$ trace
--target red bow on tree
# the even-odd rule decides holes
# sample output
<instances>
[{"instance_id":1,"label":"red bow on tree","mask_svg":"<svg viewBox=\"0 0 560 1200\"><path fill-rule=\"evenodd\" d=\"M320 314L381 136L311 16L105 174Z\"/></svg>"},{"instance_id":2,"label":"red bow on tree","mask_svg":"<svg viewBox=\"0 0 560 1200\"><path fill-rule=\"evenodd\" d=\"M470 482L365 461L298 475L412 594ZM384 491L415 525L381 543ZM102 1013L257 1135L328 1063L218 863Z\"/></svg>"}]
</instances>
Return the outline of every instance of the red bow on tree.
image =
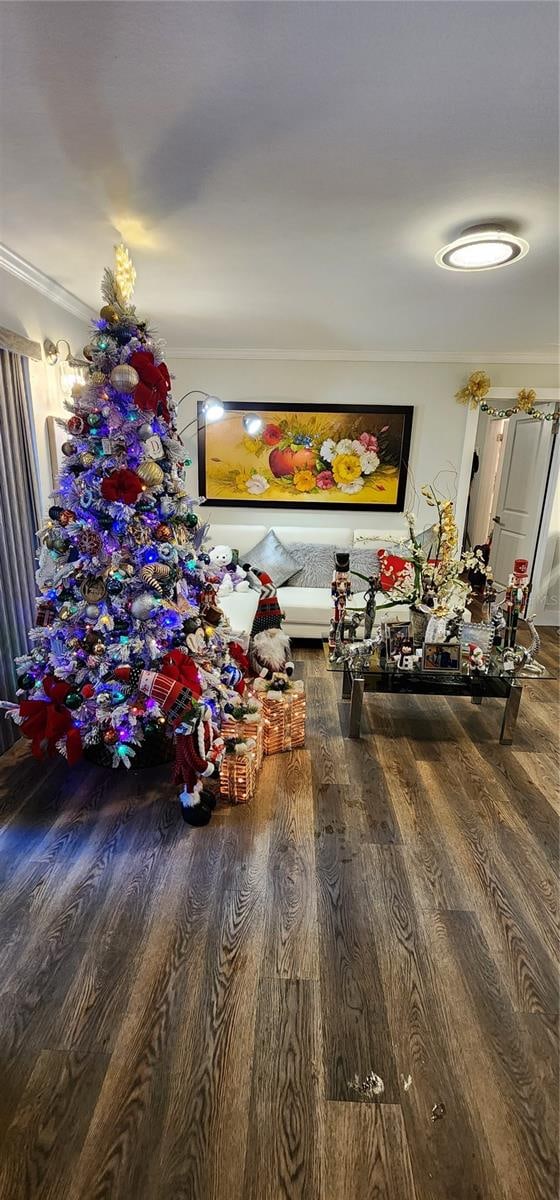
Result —
<instances>
[{"instance_id":1,"label":"red bow on tree","mask_svg":"<svg viewBox=\"0 0 560 1200\"><path fill-rule=\"evenodd\" d=\"M134 391L134 403L141 411L156 415L160 412L166 422L170 421L170 416L167 401L167 396L171 389L171 383L169 373L165 363L155 364L154 355L148 351L136 351L129 359L129 365L135 369L139 376L140 380Z\"/></svg>"},{"instance_id":2,"label":"red bow on tree","mask_svg":"<svg viewBox=\"0 0 560 1200\"><path fill-rule=\"evenodd\" d=\"M193 660L180 649L173 649L163 659L161 665L162 673L168 677L177 681L189 689L195 698L199 698L203 694L197 667Z\"/></svg>"},{"instance_id":3,"label":"red bow on tree","mask_svg":"<svg viewBox=\"0 0 560 1200\"><path fill-rule=\"evenodd\" d=\"M130 505L134 504L139 494L144 488L143 482L135 472L127 468L119 468L103 479L101 486L101 493L108 502L120 502Z\"/></svg>"},{"instance_id":4,"label":"red bow on tree","mask_svg":"<svg viewBox=\"0 0 560 1200\"><path fill-rule=\"evenodd\" d=\"M20 703L19 711L22 718L20 729L24 735L31 739L33 755L39 759L54 755L57 741L66 736L67 762L72 766L80 759L82 751L80 731L73 725L71 713L64 705L65 699L72 690L71 686L53 676L46 676L43 681L43 688L48 700L25 700Z\"/></svg>"}]
</instances>

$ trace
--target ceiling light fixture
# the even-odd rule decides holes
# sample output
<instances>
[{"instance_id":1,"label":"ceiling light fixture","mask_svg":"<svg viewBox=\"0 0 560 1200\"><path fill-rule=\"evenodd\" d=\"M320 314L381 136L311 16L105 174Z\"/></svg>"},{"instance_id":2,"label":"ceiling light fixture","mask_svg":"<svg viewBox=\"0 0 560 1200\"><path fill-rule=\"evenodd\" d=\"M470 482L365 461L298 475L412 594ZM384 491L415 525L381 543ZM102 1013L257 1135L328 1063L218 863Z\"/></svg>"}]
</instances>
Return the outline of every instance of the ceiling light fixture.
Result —
<instances>
[{"instance_id":1,"label":"ceiling light fixture","mask_svg":"<svg viewBox=\"0 0 560 1200\"><path fill-rule=\"evenodd\" d=\"M496 269L523 258L529 252L529 243L522 238L509 232L502 227L493 223L473 226L464 230L461 236L438 251L435 256L436 265L446 269L458 271L478 271Z\"/></svg>"}]
</instances>

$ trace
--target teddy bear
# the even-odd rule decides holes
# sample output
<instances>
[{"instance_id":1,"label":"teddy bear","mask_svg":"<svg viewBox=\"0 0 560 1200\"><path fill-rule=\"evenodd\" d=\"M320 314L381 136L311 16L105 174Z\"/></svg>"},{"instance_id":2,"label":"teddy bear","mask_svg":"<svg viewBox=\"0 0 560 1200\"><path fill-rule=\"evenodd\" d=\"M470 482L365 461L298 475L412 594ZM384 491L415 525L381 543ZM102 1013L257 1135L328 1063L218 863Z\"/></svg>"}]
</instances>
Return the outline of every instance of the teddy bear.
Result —
<instances>
[{"instance_id":1,"label":"teddy bear","mask_svg":"<svg viewBox=\"0 0 560 1200\"><path fill-rule=\"evenodd\" d=\"M248 591L250 587L246 571L235 563L232 548L226 545L219 545L212 548L208 554L212 582L218 583L217 596L228 594L235 590L240 591Z\"/></svg>"}]
</instances>

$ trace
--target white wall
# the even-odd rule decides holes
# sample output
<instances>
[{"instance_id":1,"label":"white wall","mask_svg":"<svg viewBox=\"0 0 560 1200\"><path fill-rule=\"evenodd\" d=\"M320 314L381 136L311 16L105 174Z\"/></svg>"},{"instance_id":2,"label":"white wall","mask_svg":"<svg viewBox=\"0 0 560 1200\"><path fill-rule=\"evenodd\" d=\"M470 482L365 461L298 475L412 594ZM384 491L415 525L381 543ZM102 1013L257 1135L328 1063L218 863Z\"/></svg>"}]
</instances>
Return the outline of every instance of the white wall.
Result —
<instances>
[{"instance_id":1,"label":"white wall","mask_svg":"<svg viewBox=\"0 0 560 1200\"><path fill-rule=\"evenodd\" d=\"M169 358L168 365L175 377L173 390L176 401L190 389L199 388L228 400L242 401L251 400L297 403L386 404L409 404L414 406L410 463L417 487L434 480L440 471L448 471L439 477L440 486L454 497L457 482L455 477L461 466L468 416L466 408L455 401L454 395L475 367L471 364L248 360ZM402 513L357 512L351 516L348 509L326 513L304 509L260 509L256 504L252 507L203 507L206 519L223 524L303 524L308 527L324 527L327 520L333 528L347 526L379 530L401 530L404 524ZM488 368L493 385L511 388L555 386L558 380L555 366L526 365L493 365ZM196 415L196 395L181 403L179 412L181 428ZM188 476L192 493L197 492L196 445L192 437L187 442L194 462ZM420 528L431 520L430 510L422 503L419 509Z\"/></svg>"},{"instance_id":2,"label":"white wall","mask_svg":"<svg viewBox=\"0 0 560 1200\"><path fill-rule=\"evenodd\" d=\"M42 344L46 336L56 342L60 337L68 340L74 354L81 354L81 350L88 340L88 325L36 290L5 271L0 271L0 325ZM45 510L52 485L45 418L50 415L59 415L64 411L59 371L46 363L30 360L30 370L39 463L41 501Z\"/></svg>"}]
</instances>

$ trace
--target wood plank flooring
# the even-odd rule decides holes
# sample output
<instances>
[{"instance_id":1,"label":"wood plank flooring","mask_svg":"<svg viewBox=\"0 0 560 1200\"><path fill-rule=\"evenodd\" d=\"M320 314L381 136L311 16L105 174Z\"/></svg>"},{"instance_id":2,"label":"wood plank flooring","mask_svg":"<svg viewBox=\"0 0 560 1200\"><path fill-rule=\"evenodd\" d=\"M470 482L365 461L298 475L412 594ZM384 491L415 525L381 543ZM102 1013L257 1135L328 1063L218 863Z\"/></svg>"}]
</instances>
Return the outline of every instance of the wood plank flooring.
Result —
<instances>
[{"instance_id":1,"label":"wood plank flooring","mask_svg":"<svg viewBox=\"0 0 560 1200\"><path fill-rule=\"evenodd\" d=\"M345 740L340 676L327 673L321 649L295 646L309 696L306 749L266 760L252 806L219 809L207 829L189 830L179 817L167 767L127 777L81 765L70 772L57 760L39 766L23 742L0 759L0 1200L556 1200L558 1193L558 685L537 681L525 685L514 747L499 746L500 701L473 708L466 699L366 696L362 741ZM542 661L556 662L557 638L551 631L543 638Z\"/></svg>"}]
</instances>

